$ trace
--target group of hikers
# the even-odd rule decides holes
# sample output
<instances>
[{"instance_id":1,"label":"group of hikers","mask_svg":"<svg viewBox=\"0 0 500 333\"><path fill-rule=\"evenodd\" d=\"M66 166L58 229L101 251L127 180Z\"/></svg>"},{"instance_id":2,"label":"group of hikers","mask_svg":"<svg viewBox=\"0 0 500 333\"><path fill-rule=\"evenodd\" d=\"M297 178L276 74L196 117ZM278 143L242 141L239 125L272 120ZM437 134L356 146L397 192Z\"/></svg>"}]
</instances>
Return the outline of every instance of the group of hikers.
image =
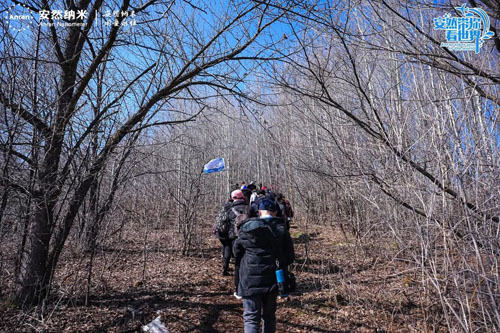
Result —
<instances>
[{"instance_id":1,"label":"group of hikers","mask_svg":"<svg viewBox=\"0 0 500 333\"><path fill-rule=\"evenodd\" d=\"M234 275L235 291L233 296L243 300L244 333L256 333L260 331L261 319L263 323L263 332L276 332L276 307L278 294L285 295L294 288L294 277L288 270L288 266L294 261L295 255L292 241L289 232L290 224L293 217L293 211L289 201L280 193L276 193L271 189L261 185L257 186L254 181L247 184L243 182L233 186L230 197L220 210L215 220L213 231L222 244L222 276L230 276L229 267L232 256L235 262Z\"/></svg>"}]
</instances>

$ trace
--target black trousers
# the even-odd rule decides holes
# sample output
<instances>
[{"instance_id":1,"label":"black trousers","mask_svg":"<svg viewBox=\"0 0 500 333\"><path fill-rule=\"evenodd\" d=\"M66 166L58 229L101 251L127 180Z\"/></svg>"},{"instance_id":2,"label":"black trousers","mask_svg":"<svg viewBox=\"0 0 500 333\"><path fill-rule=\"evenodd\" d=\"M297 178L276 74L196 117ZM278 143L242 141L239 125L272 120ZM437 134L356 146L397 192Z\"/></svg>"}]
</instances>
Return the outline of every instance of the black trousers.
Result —
<instances>
[{"instance_id":1,"label":"black trousers","mask_svg":"<svg viewBox=\"0 0 500 333\"><path fill-rule=\"evenodd\" d=\"M223 257L222 262L223 266L223 270L227 271L229 267L230 260L232 255L232 251L234 240L235 239L220 239L220 243L221 242L223 246L222 251Z\"/></svg>"}]
</instances>

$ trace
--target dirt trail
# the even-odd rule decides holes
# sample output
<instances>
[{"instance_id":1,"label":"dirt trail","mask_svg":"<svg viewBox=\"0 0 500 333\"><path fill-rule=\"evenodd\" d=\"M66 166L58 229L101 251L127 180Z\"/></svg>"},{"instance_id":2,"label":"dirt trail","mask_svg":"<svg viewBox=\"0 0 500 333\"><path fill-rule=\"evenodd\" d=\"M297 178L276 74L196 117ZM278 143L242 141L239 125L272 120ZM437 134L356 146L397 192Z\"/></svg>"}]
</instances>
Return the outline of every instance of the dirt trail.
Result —
<instances>
[{"instance_id":1,"label":"dirt trail","mask_svg":"<svg viewBox=\"0 0 500 333\"><path fill-rule=\"evenodd\" d=\"M4 306L1 317L0 331L91 332L135 332L159 314L170 332L243 332L242 303L233 296L233 278L221 276L220 249L218 241L208 234L199 255L193 256L182 256L167 247L169 235L158 230L152 240L156 245L147 252L146 273L143 280L143 272L145 255L142 243L129 240L122 240L100 251L96 258L89 306L84 307L86 260L78 252L67 253L56 278L56 285L60 297L47 307L43 319L39 315L39 310L26 314ZM418 291L411 286L411 279L391 272L398 270L380 257L372 257L341 237L332 229L318 228L318 232L305 235L296 229L293 233L298 260L291 270L296 274L299 292L286 300L279 300L277 315L277 332L410 332L423 330L419 324L420 308L416 303ZM305 261L307 247L309 251L309 259Z\"/></svg>"}]
</instances>

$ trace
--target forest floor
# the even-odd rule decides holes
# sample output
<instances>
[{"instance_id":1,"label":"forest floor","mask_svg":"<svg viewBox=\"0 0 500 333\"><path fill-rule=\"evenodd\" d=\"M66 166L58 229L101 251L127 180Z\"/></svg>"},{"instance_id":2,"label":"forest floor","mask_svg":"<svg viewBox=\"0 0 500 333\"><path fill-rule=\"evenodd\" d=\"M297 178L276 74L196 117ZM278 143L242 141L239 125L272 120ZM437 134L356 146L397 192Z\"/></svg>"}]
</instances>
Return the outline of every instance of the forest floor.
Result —
<instances>
[{"instance_id":1,"label":"forest floor","mask_svg":"<svg viewBox=\"0 0 500 333\"><path fill-rule=\"evenodd\" d=\"M87 305L85 307L85 292L87 283L88 257L75 249L65 253L54 282L57 297L43 307L38 307L28 312L15 309L4 299L0 304L0 332L132 332L141 331L141 327L160 315L169 332L243 332L242 302L233 297L233 278L221 276L221 251L218 240L211 236L207 228L198 245L197 255L183 256L169 244L172 234L163 230L151 230L146 241L132 231L97 251L94 260L91 287ZM297 260L290 270L296 274L298 291L287 299L279 300L277 314L277 332L421 332L426 330L425 319L429 308L414 280L413 273L406 271L404 265L384 255L384 247L379 244L365 244L361 246L334 227L325 226L306 231L292 228Z\"/></svg>"}]
</instances>

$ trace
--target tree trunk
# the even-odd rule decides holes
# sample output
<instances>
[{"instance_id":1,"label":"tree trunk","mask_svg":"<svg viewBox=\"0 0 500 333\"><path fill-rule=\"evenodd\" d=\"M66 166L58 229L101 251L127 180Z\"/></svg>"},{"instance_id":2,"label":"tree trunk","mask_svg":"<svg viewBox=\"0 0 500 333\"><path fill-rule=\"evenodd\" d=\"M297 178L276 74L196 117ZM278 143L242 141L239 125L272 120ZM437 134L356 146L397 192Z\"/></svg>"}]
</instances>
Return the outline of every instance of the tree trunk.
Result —
<instances>
[{"instance_id":1,"label":"tree trunk","mask_svg":"<svg viewBox=\"0 0 500 333\"><path fill-rule=\"evenodd\" d=\"M53 210L53 205L48 205L43 196L35 199L36 207L36 212L34 216L34 220L29 231L29 242L24 262L21 263L20 276L19 280L20 284L16 293L15 301L18 305L23 306L37 303L43 299L48 293L48 287L50 278L46 265L48 254L50 239L50 229L49 222L52 218Z\"/></svg>"}]
</instances>

